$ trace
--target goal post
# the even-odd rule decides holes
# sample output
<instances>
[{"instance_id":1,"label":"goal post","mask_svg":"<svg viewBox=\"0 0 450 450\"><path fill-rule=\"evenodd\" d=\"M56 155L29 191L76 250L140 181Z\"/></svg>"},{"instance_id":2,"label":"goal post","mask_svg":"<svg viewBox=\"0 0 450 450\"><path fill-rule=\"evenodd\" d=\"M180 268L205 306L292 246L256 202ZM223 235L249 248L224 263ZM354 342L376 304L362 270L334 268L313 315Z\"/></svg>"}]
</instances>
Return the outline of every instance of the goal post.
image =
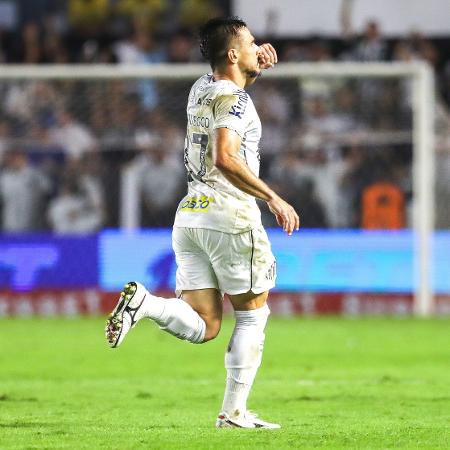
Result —
<instances>
[{"instance_id":1,"label":"goal post","mask_svg":"<svg viewBox=\"0 0 450 450\"><path fill-rule=\"evenodd\" d=\"M337 79L341 78L368 79L383 79L398 78L409 80L412 88L411 109L413 118L412 125L412 137L413 159L412 164L413 200L414 262L415 277L414 312L420 316L428 316L434 312L434 298L432 277L434 218L435 213L434 186L434 129L435 91L433 70L424 62L404 63L351 63L330 62L328 63L279 63L274 70L270 70L264 73L262 79L272 80L295 79ZM112 65L51 65L47 66L21 65L0 65L0 83L24 80L51 80L55 81L76 80L103 82L115 80L192 80L204 73L210 71L209 66L202 64L159 64L140 66ZM132 174L129 170L124 169L120 178L121 183L119 217L121 229L135 231L140 225L139 198ZM185 109L185 97L177 107Z\"/></svg>"},{"instance_id":2,"label":"goal post","mask_svg":"<svg viewBox=\"0 0 450 450\"><path fill-rule=\"evenodd\" d=\"M414 207L414 214L413 221L415 233L415 254L419 256L414 260L418 286L415 292L414 310L418 316L430 316L435 310L435 303L432 280L433 272L433 241L435 210L434 190L435 184L435 129L434 125L435 107L435 88L434 75L431 68L425 64L416 66L413 77L413 173L413 191L417 198Z\"/></svg>"}]
</instances>

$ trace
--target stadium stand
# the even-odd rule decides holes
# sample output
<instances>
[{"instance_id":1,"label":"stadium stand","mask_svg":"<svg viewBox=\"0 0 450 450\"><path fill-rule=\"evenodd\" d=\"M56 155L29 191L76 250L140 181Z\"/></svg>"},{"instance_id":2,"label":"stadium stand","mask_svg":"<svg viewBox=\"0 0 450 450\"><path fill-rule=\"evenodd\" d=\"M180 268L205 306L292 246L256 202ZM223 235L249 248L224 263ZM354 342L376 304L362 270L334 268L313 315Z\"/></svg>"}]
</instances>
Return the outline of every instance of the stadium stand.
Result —
<instances>
[{"instance_id":1,"label":"stadium stand","mask_svg":"<svg viewBox=\"0 0 450 450\"><path fill-rule=\"evenodd\" d=\"M1 227L2 231L48 230L83 233L118 225L117 181L123 166L134 166L142 181L143 209L142 226L170 226L184 180L181 155L184 130L184 107L189 83L165 86L164 82L142 81L128 83L94 84L41 81L0 83L0 189ZM329 85L312 80L302 80L301 98L292 98L288 85L268 81L252 89L264 89L264 95L254 95L258 110L264 123L262 177L277 186L293 204L309 211L304 217L304 226L314 228L363 228L367 215L363 200L369 187L387 178L407 206L393 228L409 227L408 204L411 194L411 144L384 145L351 140L350 132L388 133L393 130L408 132L411 128L408 86L398 81L392 82L369 80ZM98 0L89 2L70 0L66 2L41 2L32 15L18 9L16 23L0 31L0 62L4 64L115 63L201 62L194 30L207 17L229 12L229 2L217 1L208 9L201 0L166 2L147 0L145 14L135 15L136 2ZM445 205L450 197L448 182L450 175L450 78L449 39L429 39L416 31L395 40L384 38L381 25L371 21L359 36L351 32L348 20L343 20L342 39L284 39L275 41L282 62L357 61L403 61L424 60L433 66L438 80L437 152L440 156L436 188L437 204ZM25 207L28 213L12 221L10 191L14 176L31 180L13 200L23 204L30 202L46 214L38 214ZM145 207L154 197L159 178L169 171L178 175L172 186L168 186L161 204ZM445 208L437 207L437 228L450 228L450 216ZM197 11L194 16L185 13L189 9ZM271 217L265 215L266 224L271 225ZM169 2L177 7L167 12ZM340 139L327 139L332 134ZM70 224L70 216L78 219ZM258 36L260 41L270 36Z\"/></svg>"}]
</instances>

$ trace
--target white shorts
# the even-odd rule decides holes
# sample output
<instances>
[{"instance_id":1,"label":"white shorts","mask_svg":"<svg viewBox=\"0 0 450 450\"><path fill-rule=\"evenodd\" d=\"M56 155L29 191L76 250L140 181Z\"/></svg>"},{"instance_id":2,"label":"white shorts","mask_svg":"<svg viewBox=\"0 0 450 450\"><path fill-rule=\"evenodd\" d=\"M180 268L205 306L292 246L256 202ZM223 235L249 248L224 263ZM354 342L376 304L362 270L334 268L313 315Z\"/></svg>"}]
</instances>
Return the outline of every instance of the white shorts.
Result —
<instances>
[{"instance_id":1,"label":"white shorts","mask_svg":"<svg viewBox=\"0 0 450 450\"><path fill-rule=\"evenodd\" d=\"M172 235L172 243L177 263L176 286L177 296L184 290L192 290L210 288L216 288L223 294L235 295L251 291L256 294L264 292L274 287L276 275L276 263L267 234L262 226L250 231L238 234L231 234L207 229L174 227Z\"/></svg>"}]
</instances>

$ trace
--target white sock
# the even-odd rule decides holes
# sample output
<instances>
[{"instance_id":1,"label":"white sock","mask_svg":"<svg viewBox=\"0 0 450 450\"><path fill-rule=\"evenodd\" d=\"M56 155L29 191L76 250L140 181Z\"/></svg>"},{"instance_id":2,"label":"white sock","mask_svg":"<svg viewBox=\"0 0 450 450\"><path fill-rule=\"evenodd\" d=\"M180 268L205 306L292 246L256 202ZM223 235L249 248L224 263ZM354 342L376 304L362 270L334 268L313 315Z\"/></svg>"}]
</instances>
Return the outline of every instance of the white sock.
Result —
<instances>
[{"instance_id":1,"label":"white sock","mask_svg":"<svg viewBox=\"0 0 450 450\"><path fill-rule=\"evenodd\" d=\"M264 330L270 311L266 303L262 308L248 311L235 311L236 323L225 358L225 367L227 370L227 378L224 398L222 407L222 411L233 417L243 414L247 409L247 400L258 369L261 363L265 336Z\"/></svg>"},{"instance_id":2,"label":"white sock","mask_svg":"<svg viewBox=\"0 0 450 450\"><path fill-rule=\"evenodd\" d=\"M188 341L192 343L201 343L204 339L206 329L206 325L204 321L190 305L181 299L177 298L171 298L167 299L152 295L146 305L145 316L151 318L159 325L161 329L171 334L180 339Z\"/></svg>"}]
</instances>

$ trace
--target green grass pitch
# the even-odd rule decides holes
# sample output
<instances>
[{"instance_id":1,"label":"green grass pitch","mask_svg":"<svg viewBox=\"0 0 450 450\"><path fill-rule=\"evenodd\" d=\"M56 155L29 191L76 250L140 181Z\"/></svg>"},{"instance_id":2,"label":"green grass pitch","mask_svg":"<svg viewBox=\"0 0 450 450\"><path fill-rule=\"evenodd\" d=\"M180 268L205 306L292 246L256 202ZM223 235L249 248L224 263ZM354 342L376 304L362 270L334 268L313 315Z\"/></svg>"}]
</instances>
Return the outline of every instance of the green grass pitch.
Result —
<instances>
[{"instance_id":1,"label":"green grass pitch","mask_svg":"<svg viewBox=\"0 0 450 450\"><path fill-rule=\"evenodd\" d=\"M103 336L104 319L6 319L0 321L0 449L251 449L338 448L347 449L450 448L450 323L448 319L326 318L283 319L272 317L267 327L264 360L248 405L264 418L282 423L282 430L214 429L214 423L221 404L224 382L223 356L232 328L232 320L226 319L219 338L205 345L194 345L182 342L160 331L151 322L139 323L119 349L108 349Z\"/></svg>"}]
</instances>

